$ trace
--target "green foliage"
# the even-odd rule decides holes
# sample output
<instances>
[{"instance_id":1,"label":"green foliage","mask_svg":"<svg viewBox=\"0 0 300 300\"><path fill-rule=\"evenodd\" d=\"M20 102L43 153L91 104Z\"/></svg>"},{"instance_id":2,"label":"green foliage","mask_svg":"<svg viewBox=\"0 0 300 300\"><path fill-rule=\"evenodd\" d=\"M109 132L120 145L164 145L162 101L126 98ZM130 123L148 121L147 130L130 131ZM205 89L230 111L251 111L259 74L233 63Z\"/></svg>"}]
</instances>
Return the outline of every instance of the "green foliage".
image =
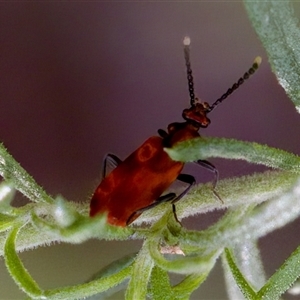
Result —
<instances>
[{"instance_id":1,"label":"green foliage","mask_svg":"<svg viewBox=\"0 0 300 300\"><path fill-rule=\"evenodd\" d=\"M145 212L133 223L136 225L123 228L107 225L105 214L91 219L88 215L89 203L73 203L59 196L55 198L49 196L13 158L1 144L0 147L0 174L3 178L0 188L0 255L3 255L8 272L21 290L32 299L80 299L105 292L128 280L126 299L189 299L192 292L204 282L221 255L228 293L230 299L277 299L290 288L300 275L300 246L296 249L282 265L270 278L266 279L257 243L258 239L298 218L300 214L300 157L282 150L255 143L219 138L200 138L184 142L171 149L166 150L173 159L186 162L213 157L244 160L256 164L262 164L277 170L219 181L217 189L225 204L217 200L211 190L211 184L199 184L176 206L179 219L213 210L227 208L227 211L220 220L205 230L199 231L188 230L179 225L174 218L170 205L166 203ZM16 252L55 242L81 243L91 238L111 240L143 239L144 243L138 254L121 258L101 271L86 283L43 291L24 266ZM270 62L279 81L299 111L299 70L300 32L288 1L244 1L251 20L268 53ZM17 208L10 206L16 189L31 200L30 204ZM171 285L169 277L169 272L180 274L183 278L177 285ZM143 223L152 224L143 227L139 227Z\"/></svg>"},{"instance_id":2,"label":"green foliage","mask_svg":"<svg viewBox=\"0 0 300 300\"><path fill-rule=\"evenodd\" d=\"M261 1L243 0L250 19L258 35L268 54L268 58L273 71L277 78L279 83L293 102L299 113L300 109L300 100L299 83L300 69L299 65L300 59L300 32L297 18L295 17L293 12L292 1L275 1L267 0Z\"/></svg>"}]
</instances>

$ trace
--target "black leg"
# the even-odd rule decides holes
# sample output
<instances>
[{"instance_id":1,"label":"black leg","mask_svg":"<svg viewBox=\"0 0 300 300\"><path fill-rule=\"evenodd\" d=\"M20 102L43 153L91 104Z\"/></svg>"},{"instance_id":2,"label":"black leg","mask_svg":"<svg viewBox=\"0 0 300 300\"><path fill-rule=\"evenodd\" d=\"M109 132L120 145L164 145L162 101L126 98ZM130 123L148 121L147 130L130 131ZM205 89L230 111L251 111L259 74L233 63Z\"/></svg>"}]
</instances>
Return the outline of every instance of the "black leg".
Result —
<instances>
[{"instance_id":1,"label":"black leg","mask_svg":"<svg viewBox=\"0 0 300 300\"><path fill-rule=\"evenodd\" d=\"M113 154L107 154L104 158L104 160L102 170L102 179L104 178L115 168L123 161Z\"/></svg>"},{"instance_id":2,"label":"black leg","mask_svg":"<svg viewBox=\"0 0 300 300\"><path fill-rule=\"evenodd\" d=\"M181 225L182 225L177 216L175 203L179 201L182 197L186 195L191 188L196 182L194 176L187 174L179 174L177 178L177 180L184 182L189 184L189 186L180 194L174 199L172 201L172 209L175 220Z\"/></svg>"},{"instance_id":3,"label":"black leg","mask_svg":"<svg viewBox=\"0 0 300 300\"><path fill-rule=\"evenodd\" d=\"M160 130L159 128L158 133L162 138L167 138L169 136L167 132L165 130L161 129Z\"/></svg>"},{"instance_id":4,"label":"black leg","mask_svg":"<svg viewBox=\"0 0 300 300\"><path fill-rule=\"evenodd\" d=\"M184 196L187 194L190 189L196 182L194 176L187 174L179 174L177 178L177 180L178 180L185 183L189 184L189 185L182 193L177 196L176 197L176 198L172 200L172 204L176 203L178 201Z\"/></svg>"},{"instance_id":5,"label":"black leg","mask_svg":"<svg viewBox=\"0 0 300 300\"><path fill-rule=\"evenodd\" d=\"M181 224L177 217L175 203L179 201L182 197L186 195L191 188L196 182L194 176L187 174L178 174L177 180L181 181L190 185L181 193L178 196L174 193L169 193L158 198L151 204L132 213L128 219L126 223L128 225L134 220L136 219L137 215L139 215L145 211L154 207L162 203L171 201L172 205L172 208L175 220L180 224ZM213 188L212 190L215 196L223 203L224 203L221 198L215 190L219 177L219 173L215 166L209 162L205 160L198 160L196 163L201 166L213 172L214 172ZM118 164L122 161L116 157L114 155L110 155L116 162L116 158L117 158Z\"/></svg>"},{"instance_id":6,"label":"black leg","mask_svg":"<svg viewBox=\"0 0 300 300\"><path fill-rule=\"evenodd\" d=\"M150 209L164 202L167 202L173 200L176 196L176 194L174 193L168 193L168 194L161 196L154 202L151 204L132 213L126 222L127 225L129 225L134 219L135 221L136 215L139 215L145 211Z\"/></svg>"},{"instance_id":7,"label":"black leg","mask_svg":"<svg viewBox=\"0 0 300 300\"><path fill-rule=\"evenodd\" d=\"M175 203L180 200L183 196L187 194L187 193L190 189L195 183L195 179L193 176L186 174L179 174L177 178L177 180L181 181L185 183L188 183L189 185L184 191L177 196L175 193L169 193L165 195L161 196L157 199L151 204L132 213L128 219L126 223L128 225L135 219L136 215L139 215L145 211L154 207L164 202L167 202L172 201L172 208L174 216L177 222L181 224L177 217Z\"/></svg>"},{"instance_id":8,"label":"black leg","mask_svg":"<svg viewBox=\"0 0 300 300\"><path fill-rule=\"evenodd\" d=\"M219 178L219 173L215 166L209 162L205 160L199 160L195 162L197 163L197 164L213 172L215 172L214 173L213 188L212 190L215 196L223 203L224 203L220 196L218 194L215 189Z\"/></svg>"}]
</instances>

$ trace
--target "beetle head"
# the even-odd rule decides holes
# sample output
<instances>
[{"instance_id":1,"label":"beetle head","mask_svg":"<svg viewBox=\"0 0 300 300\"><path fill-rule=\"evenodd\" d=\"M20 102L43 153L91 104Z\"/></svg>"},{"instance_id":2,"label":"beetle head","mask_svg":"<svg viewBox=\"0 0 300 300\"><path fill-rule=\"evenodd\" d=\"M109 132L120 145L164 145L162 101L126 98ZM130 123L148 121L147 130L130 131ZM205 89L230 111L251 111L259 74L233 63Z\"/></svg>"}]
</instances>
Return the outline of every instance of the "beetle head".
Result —
<instances>
[{"instance_id":1,"label":"beetle head","mask_svg":"<svg viewBox=\"0 0 300 300\"><path fill-rule=\"evenodd\" d=\"M207 116L207 114L210 110L210 105L206 102L201 102L196 98L195 104L189 108L184 110L182 114L182 117L188 122L192 123L196 125L200 128L200 127L205 128L210 124L210 120Z\"/></svg>"}]
</instances>

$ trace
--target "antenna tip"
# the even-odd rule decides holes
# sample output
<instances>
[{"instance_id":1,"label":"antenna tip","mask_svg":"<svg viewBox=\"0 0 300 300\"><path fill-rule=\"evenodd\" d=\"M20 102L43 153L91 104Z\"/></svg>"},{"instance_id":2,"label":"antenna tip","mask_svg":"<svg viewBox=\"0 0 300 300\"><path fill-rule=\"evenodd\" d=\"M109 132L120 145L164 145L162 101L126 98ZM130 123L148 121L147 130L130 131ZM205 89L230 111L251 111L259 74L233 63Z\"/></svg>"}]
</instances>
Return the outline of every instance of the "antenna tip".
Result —
<instances>
[{"instance_id":1,"label":"antenna tip","mask_svg":"<svg viewBox=\"0 0 300 300\"><path fill-rule=\"evenodd\" d=\"M191 42L191 41L190 37L186 36L185 36L183 40L184 47L185 46L189 46Z\"/></svg>"},{"instance_id":2,"label":"antenna tip","mask_svg":"<svg viewBox=\"0 0 300 300\"><path fill-rule=\"evenodd\" d=\"M263 59L259 56L257 56L254 60L254 64L258 65L257 66L257 67L261 64L262 60Z\"/></svg>"}]
</instances>

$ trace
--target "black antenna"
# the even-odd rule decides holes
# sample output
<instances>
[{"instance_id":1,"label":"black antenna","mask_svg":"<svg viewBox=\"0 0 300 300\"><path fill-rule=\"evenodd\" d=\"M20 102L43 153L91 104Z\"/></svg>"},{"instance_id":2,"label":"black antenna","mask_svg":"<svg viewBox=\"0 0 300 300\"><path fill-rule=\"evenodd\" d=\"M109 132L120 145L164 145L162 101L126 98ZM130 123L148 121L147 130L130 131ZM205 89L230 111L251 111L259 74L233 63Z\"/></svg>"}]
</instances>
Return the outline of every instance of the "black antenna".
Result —
<instances>
[{"instance_id":1,"label":"black antenna","mask_svg":"<svg viewBox=\"0 0 300 300\"><path fill-rule=\"evenodd\" d=\"M190 43L191 41L189 37L187 36L186 36L183 41L184 47L184 54L187 71L188 87L189 88L190 102L191 106L193 106L195 105L195 101L194 86L192 73L190 61Z\"/></svg>"},{"instance_id":2,"label":"black antenna","mask_svg":"<svg viewBox=\"0 0 300 300\"><path fill-rule=\"evenodd\" d=\"M262 59L260 56L256 57L250 69L241 77L239 79L236 83L233 84L231 88L230 88L219 98L208 108L207 107L207 112L210 112L215 108L237 89L239 88L239 86L243 84L245 80L246 80L252 75L255 73L261 63Z\"/></svg>"}]
</instances>

